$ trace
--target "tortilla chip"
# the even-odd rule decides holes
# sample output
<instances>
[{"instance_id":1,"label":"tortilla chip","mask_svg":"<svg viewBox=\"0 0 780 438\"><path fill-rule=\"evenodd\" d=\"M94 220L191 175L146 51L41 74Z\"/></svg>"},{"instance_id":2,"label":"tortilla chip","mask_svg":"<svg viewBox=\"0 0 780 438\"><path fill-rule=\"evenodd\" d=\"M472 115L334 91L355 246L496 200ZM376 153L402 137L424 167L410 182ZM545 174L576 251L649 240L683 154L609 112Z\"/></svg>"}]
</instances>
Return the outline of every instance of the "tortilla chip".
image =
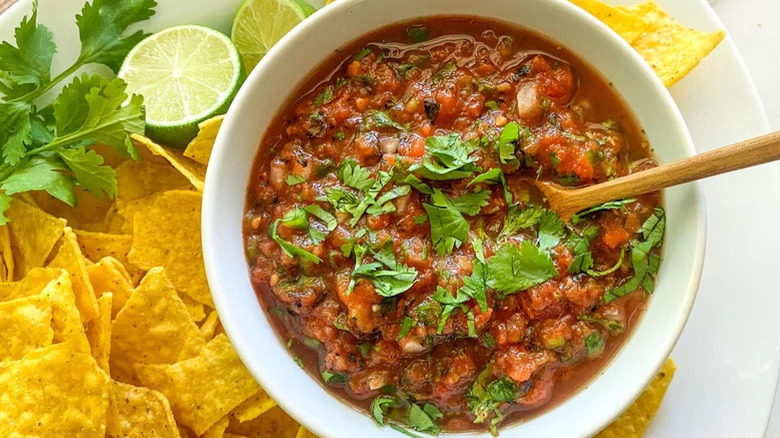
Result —
<instances>
[{"instance_id":1,"label":"tortilla chip","mask_svg":"<svg viewBox=\"0 0 780 438\"><path fill-rule=\"evenodd\" d=\"M653 380L635 402L613 423L593 438L641 438L644 434L660 405L667 389L673 378L676 368L673 359L668 358Z\"/></svg>"},{"instance_id":2,"label":"tortilla chip","mask_svg":"<svg viewBox=\"0 0 780 438\"><path fill-rule=\"evenodd\" d=\"M121 270L121 264L110 256L102 259L88 268L89 277L96 295L100 297L107 293L113 293L112 303L111 320L115 317L123 307L133 292L133 287L130 281Z\"/></svg>"},{"instance_id":3,"label":"tortilla chip","mask_svg":"<svg viewBox=\"0 0 780 438\"><path fill-rule=\"evenodd\" d=\"M11 248L11 241L9 227L3 225L0 229L0 281L5 282L13 280L15 266L13 252Z\"/></svg>"},{"instance_id":4,"label":"tortilla chip","mask_svg":"<svg viewBox=\"0 0 780 438\"><path fill-rule=\"evenodd\" d=\"M684 77L694 68L722 41L726 34L723 30L709 33L684 27L666 14L654 0L650 0L637 6L620 8L624 11L634 13L642 17L648 25L644 33L632 42L632 46L651 66L667 87L672 85Z\"/></svg>"},{"instance_id":5,"label":"tortilla chip","mask_svg":"<svg viewBox=\"0 0 780 438\"><path fill-rule=\"evenodd\" d=\"M46 260L63 233L66 225L66 221L48 214L36 207L18 200L13 200L10 207L5 214L10 221L8 224L15 263L14 279L22 278L32 268L43 266Z\"/></svg>"},{"instance_id":6,"label":"tortilla chip","mask_svg":"<svg viewBox=\"0 0 780 438\"><path fill-rule=\"evenodd\" d=\"M206 316L206 306L196 301L192 298L186 294L179 291L179 295L182 301L185 305L192 321L197 323L203 320Z\"/></svg>"},{"instance_id":7,"label":"tortilla chip","mask_svg":"<svg viewBox=\"0 0 780 438\"><path fill-rule=\"evenodd\" d=\"M259 390L258 384L242 364L240 359L228 340L223 334L212 339L201 352L199 356L170 365L136 365L140 381L146 386L158 390L167 396L171 403L175 416L180 423L190 428L197 434L202 434L219 420Z\"/></svg>"},{"instance_id":8,"label":"tortilla chip","mask_svg":"<svg viewBox=\"0 0 780 438\"><path fill-rule=\"evenodd\" d=\"M162 157L166 160L177 170L190 181L190 182L199 192L203 192L204 183L206 172L206 166L183 156L182 152L178 150L169 149L155 143L151 140L145 137L135 134L130 136L138 146L147 148L152 154Z\"/></svg>"},{"instance_id":9,"label":"tortilla chip","mask_svg":"<svg viewBox=\"0 0 780 438\"><path fill-rule=\"evenodd\" d=\"M43 191L31 192L32 197L35 201L38 207L53 216L65 219L71 227L92 230L96 230L101 228L105 217L113 202L113 200L107 197L99 198L92 192L86 191L79 187L75 187L73 191L76 197L77 207L75 208L55 198Z\"/></svg>"},{"instance_id":10,"label":"tortilla chip","mask_svg":"<svg viewBox=\"0 0 780 438\"><path fill-rule=\"evenodd\" d=\"M302 426L298 429L297 435L296 433L296 438L318 438L317 436L310 432Z\"/></svg>"},{"instance_id":11,"label":"tortilla chip","mask_svg":"<svg viewBox=\"0 0 780 438\"><path fill-rule=\"evenodd\" d=\"M192 191L168 191L159 195L153 205L140 214L135 215L133 222L133 245L128 257L131 263L142 269L149 269L156 266L164 267L171 281L177 289L199 302L214 307L206 277L201 244L200 219L202 194Z\"/></svg>"},{"instance_id":12,"label":"tortilla chip","mask_svg":"<svg viewBox=\"0 0 780 438\"><path fill-rule=\"evenodd\" d=\"M190 189L191 185L187 178L166 162L158 163L146 160L147 161L125 161L116 168L119 190L118 197L125 200L131 200L141 198L160 191L179 189Z\"/></svg>"},{"instance_id":13,"label":"tortilla chip","mask_svg":"<svg viewBox=\"0 0 780 438\"><path fill-rule=\"evenodd\" d=\"M101 259L109 256L114 258L124 264L127 263L127 254L129 253L132 243L132 236L124 234L113 234L98 232L91 232L80 230L74 230L79 245L83 255L92 262L97 262Z\"/></svg>"},{"instance_id":14,"label":"tortilla chip","mask_svg":"<svg viewBox=\"0 0 780 438\"><path fill-rule=\"evenodd\" d=\"M0 405L0 436L7 437L104 437L106 429L105 423L108 401L109 379L89 354L72 350L72 346L68 344L59 344L30 352L23 359L3 365L0 374L0 392L3 401Z\"/></svg>"},{"instance_id":15,"label":"tortilla chip","mask_svg":"<svg viewBox=\"0 0 780 438\"><path fill-rule=\"evenodd\" d=\"M289 416L279 407L274 407L263 415L251 421L240 423L231 422L227 430L230 433L242 435L252 438L295 438L299 427L298 423Z\"/></svg>"},{"instance_id":16,"label":"tortilla chip","mask_svg":"<svg viewBox=\"0 0 780 438\"><path fill-rule=\"evenodd\" d=\"M200 436L203 438L223 438L228 425L229 421L228 417L224 417L219 420L211 427L205 432Z\"/></svg>"},{"instance_id":17,"label":"tortilla chip","mask_svg":"<svg viewBox=\"0 0 780 438\"><path fill-rule=\"evenodd\" d=\"M60 270L60 274L57 279L53 280L40 292L41 296L49 300L52 305L52 325L55 343L69 343L74 350L90 354L90 348L76 303L76 299L73 291L70 274L66 271Z\"/></svg>"},{"instance_id":18,"label":"tortilla chip","mask_svg":"<svg viewBox=\"0 0 780 438\"><path fill-rule=\"evenodd\" d=\"M159 392L150 389L112 381L107 416L107 437L114 438L144 438L148 437L161 438L179 438L180 436L167 398Z\"/></svg>"},{"instance_id":19,"label":"tortilla chip","mask_svg":"<svg viewBox=\"0 0 780 438\"><path fill-rule=\"evenodd\" d=\"M82 321L86 322L98 316L98 310L96 298L94 290L90 281L87 269L87 261L82 254L75 234L70 227L65 227L63 241L57 252L55 257L49 263L48 267L65 269L70 272L73 290L76 297L76 304L80 312Z\"/></svg>"},{"instance_id":20,"label":"tortilla chip","mask_svg":"<svg viewBox=\"0 0 780 438\"><path fill-rule=\"evenodd\" d=\"M52 307L51 302L38 295L4 302L0 302L0 363L19 359L30 351L48 346L52 344L54 334L52 328Z\"/></svg>"},{"instance_id":21,"label":"tortilla chip","mask_svg":"<svg viewBox=\"0 0 780 438\"><path fill-rule=\"evenodd\" d=\"M625 40L630 43L637 39L644 31L648 24L637 14L620 9L604 3L600 0L569 0L589 13L612 29Z\"/></svg>"},{"instance_id":22,"label":"tortilla chip","mask_svg":"<svg viewBox=\"0 0 780 438\"><path fill-rule=\"evenodd\" d=\"M189 144L183 153L184 156L204 165L208 165L210 157L216 138L218 132L224 119L224 115L220 115L198 123L199 131L197 135Z\"/></svg>"},{"instance_id":23,"label":"tortilla chip","mask_svg":"<svg viewBox=\"0 0 780 438\"><path fill-rule=\"evenodd\" d=\"M136 213L148 211L154 204L162 192L160 193L155 193L145 197L132 200L117 199L114 206L107 216L107 222L106 227L109 233L133 235L133 220Z\"/></svg>"},{"instance_id":24,"label":"tortilla chip","mask_svg":"<svg viewBox=\"0 0 780 438\"><path fill-rule=\"evenodd\" d=\"M216 329L219 324L219 319L216 310L212 310L207 319L201 324L200 329L202 335L206 341L210 340L214 337Z\"/></svg>"},{"instance_id":25,"label":"tortilla chip","mask_svg":"<svg viewBox=\"0 0 780 438\"><path fill-rule=\"evenodd\" d=\"M85 332L89 342L92 355L98 364L104 371L109 372L109 360L111 344L112 297L110 292L102 295L98 300L99 316L86 324L85 328Z\"/></svg>"},{"instance_id":26,"label":"tortilla chip","mask_svg":"<svg viewBox=\"0 0 780 438\"><path fill-rule=\"evenodd\" d=\"M132 373L134 363L170 364L182 359L196 356L206 344L197 326L190 319L186 308L161 267L150 270L132 294L112 324L112 352L110 360L113 375L128 379L127 373Z\"/></svg>"},{"instance_id":27,"label":"tortilla chip","mask_svg":"<svg viewBox=\"0 0 780 438\"><path fill-rule=\"evenodd\" d=\"M58 269L50 268L34 268L28 272L24 278L18 281L12 282L4 282L0 283L0 301L26 297L33 295L38 295L51 281L56 279L61 275L62 271Z\"/></svg>"},{"instance_id":28,"label":"tortilla chip","mask_svg":"<svg viewBox=\"0 0 780 438\"><path fill-rule=\"evenodd\" d=\"M228 433L224 433L224 438L249 438L249 437L242 435L237 435Z\"/></svg>"},{"instance_id":29,"label":"tortilla chip","mask_svg":"<svg viewBox=\"0 0 780 438\"><path fill-rule=\"evenodd\" d=\"M275 401L268 396L261 388L260 390L253 395L230 412L231 421L232 420L239 422L245 422L253 420L276 406Z\"/></svg>"}]
</instances>

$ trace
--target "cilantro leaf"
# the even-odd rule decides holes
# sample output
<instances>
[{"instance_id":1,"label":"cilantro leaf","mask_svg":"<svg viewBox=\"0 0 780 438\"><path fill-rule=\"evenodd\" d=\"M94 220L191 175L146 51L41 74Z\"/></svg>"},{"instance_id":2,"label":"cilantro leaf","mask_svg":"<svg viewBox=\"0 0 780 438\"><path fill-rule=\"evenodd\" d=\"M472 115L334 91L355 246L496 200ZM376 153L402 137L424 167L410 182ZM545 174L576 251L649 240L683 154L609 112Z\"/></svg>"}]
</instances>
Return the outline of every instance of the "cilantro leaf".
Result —
<instances>
[{"instance_id":1,"label":"cilantro leaf","mask_svg":"<svg viewBox=\"0 0 780 438\"><path fill-rule=\"evenodd\" d=\"M429 180L448 180L466 178L480 169L475 165L477 158L469 156L478 148L474 142L463 142L457 132L444 136L434 136L426 138L426 154L422 164L415 164L409 167L409 171L416 173Z\"/></svg>"},{"instance_id":2,"label":"cilantro leaf","mask_svg":"<svg viewBox=\"0 0 780 438\"><path fill-rule=\"evenodd\" d=\"M587 354L589 358L594 358L599 356L604 352L605 342L599 332L595 331L587 335L584 340L585 345L587 350Z\"/></svg>"},{"instance_id":3,"label":"cilantro leaf","mask_svg":"<svg viewBox=\"0 0 780 438\"><path fill-rule=\"evenodd\" d=\"M343 161L338 170L338 177L344 184L360 191L366 191L372 187L375 183L375 181L371 176L371 172L366 168L359 166L355 160L350 158Z\"/></svg>"},{"instance_id":4,"label":"cilantro leaf","mask_svg":"<svg viewBox=\"0 0 780 438\"><path fill-rule=\"evenodd\" d=\"M498 238L504 238L516 234L522 229L531 228L538 224L545 211L544 207L538 206L529 206L520 211L517 204L513 204L508 207L503 226Z\"/></svg>"},{"instance_id":5,"label":"cilantro leaf","mask_svg":"<svg viewBox=\"0 0 780 438\"><path fill-rule=\"evenodd\" d=\"M322 91L315 99L313 103L314 106L317 107L321 106L329 102L333 99L333 87L329 86Z\"/></svg>"},{"instance_id":6,"label":"cilantro leaf","mask_svg":"<svg viewBox=\"0 0 780 438\"><path fill-rule=\"evenodd\" d=\"M391 397L387 396L380 396L373 400L370 406L370 410L375 421L380 425L384 425L384 417L385 413L388 409L398 405L395 399Z\"/></svg>"},{"instance_id":7,"label":"cilantro leaf","mask_svg":"<svg viewBox=\"0 0 780 438\"><path fill-rule=\"evenodd\" d=\"M116 73L128 52L139 42L148 35L141 31L137 31L125 37L122 36L126 28L133 24L147 19L154 15L154 7L158 4L153 0L93 0L92 3L86 3L76 18L81 44L81 49L79 60L82 64L95 63L105 64Z\"/></svg>"},{"instance_id":8,"label":"cilantro leaf","mask_svg":"<svg viewBox=\"0 0 780 438\"><path fill-rule=\"evenodd\" d=\"M92 193L99 198L106 196L112 198L116 196L117 192L117 179L115 171L109 166L103 165L104 160L102 156L82 146L82 147L71 148L58 151L58 155L73 174L79 185L84 189Z\"/></svg>"},{"instance_id":9,"label":"cilantro leaf","mask_svg":"<svg viewBox=\"0 0 780 438\"><path fill-rule=\"evenodd\" d=\"M7 88L2 91L8 99L17 98L49 82L52 58L56 50L52 32L45 26L37 23L37 8L38 4L37 0L33 4L33 9L29 19L26 15L14 32L16 47L7 42L0 43L0 71L5 72L3 81Z\"/></svg>"},{"instance_id":10,"label":"cilantro leaf","mask_svg":"<svg viewBox=\"0 0 780 438\"><path fill-rule=\"evenodd\" d=\"M487 298L487 275L488 271L485 263L477 258L478 259L472 260L473 270L471 275L463 278L464 286L461 287L460 292L476 300L482 312L484 313L488 311Z\"/></svg>"},{"instance_id":11,"label":"cilantro leaf","mask_svg":"<svg viewBox=\"0 0 780 438\"><path fill-rule=\"evenodd\" d=\"M411 428L417 431L438 434L440 429L433 420L443 417L443 416L437 408L431 404L427 403L424 408L420 408L417 404L411 402L410 406L408 423Z\"/></svg>"},{"instance_id":12,"label":"cilantro leaf","mask_svg":"<svg viewBox=\"0 0 780 438\"><path fill-rule=\"evenodd\" d=\"M564 225L558 214L550 210L546 210L540 218L539 227L539 233L538 240L540 248L544 250L555 247L565 235Z\"/></svg>"},{"instance_id":13,"label":"cilantro leaf","mask_svg":"<svg viewBox=\"0 0 780 438\"><path fill-rule=\"evenodd\" d=\"M390 201L406 195L410 192L410 186L408 185L394 187L380 196L372 206L368 208L367 213L375 216L396 211L394 204Z\"/></svg>"},{"instance_id":14,"label":"cilantro leaf","mask_svg":"<svg viewBox=\"0 0 780 438\"><path fill-rule=\"evenodd\" d=\"M5 162L13 166L19 163L26 153L27 147L32 141L32 128L30 118L30 109L27 104L11 102L12 103L0 103L0 146L2 146L2 157Z\"/></svg>"},{"instance_id":15,"label":"cilantro leaf","mask_svg":"<svg viewBox=\"0 0 780 438\"><path fill-rule=\"evenodd\" d=\"M291 174L286 177L286 184L290 186L294 186L295 185L300 184L306 181L306 179L304 176L295 174Z\"/></svg>"},{"instance_id":16,"label":"cilantro leaf","mask_svg":"<svg viewBox=\"0 0 780 438\"><path fill-rule=\"evenodd\" d=\"M471 181L467 184L467 188L473 185L482 183L487 184L497 184L501 183L502 178L503 174L500 168L496 167L489 170L477 176Z\"/></svg>"},{"instance_id":17,"label":"cilantro leaf","mask_svg":"<svg viewBox=\"0 0 780 438\"><path fill-rule=\"evenodd\" d=\"M570 274L576 274L581 272L585 272L591 269L594 263L592 256L589 250L591 242L599 233L599 227L594 225L588 225L583 231L581 236L575 233L570 235L566 242L572 252L574 259L567 269Z\"/></svg>"},{"instance_id":18,"label":"cilantro leaf","mask_svg":"<svg viewBox=\"0 0 780 438\"><path fill-rule=\"evenodd\" d=\"M399 332L398 336L396 337L396 341L399 341L408 335L412 327L414 320L408 316L404 316Z\"/></svg>"},{"instance_id":19,"label":"cilantro leaf","mask_svg":"<svg viewBox=\"0 0 780 438\"><path fill-rule=\"evenodd\" d=\"M76 206L76 200L73 190L75 184L72 178L65 173L68 169L59 158L51 156L36 156L14 169L13 173L0 184L0 188L8 195L37 190L44 190L52 196L71 206Z\"/></svg>"},{"instance_id":20,"label":"cilantro leaf","mask_svg":"<svg viewBox=\"0 0 780 438\"><path fill-rule=\"evenodd\" d=\"M595 277L599 277L607 275L612 273L619 269L622 266L625 254L625 247L622 247L618 261L610 268L603 271L597 271L590 269L585 270L590 276Z\"/></svg>"},{"instance_id":21,"label":"cilantro leaf","mask_svg":"<svg viewBox=\"0 0 780 438\"><path fill-rule=\"evenodd\" d=\"M621 209L626 205L637 201L633 198L628 199L614 201L610 201L588 209L578 213L572 216L571 221L573 224L577 224L583 217L595 212L616 209Z\"/></svg>"},{"instance_id":22,"label":"cilantro leaf","mask_svg":"<svg viewBox=\"0 0 780 438\"><path fill-rule=\"evenodd\" d=\"M319 206L319 205L313 204L303 208L308 213L314 216L320 220L325 224L328 231L333 231L337 227L338 223L335 217L331 214Z\"/></svg>"},{"instance_id":23,"label":"cilantro leaf","mask_svg":"<svg viewBox=\"0 0 780 438\"><path fill-rule=\"evenodd\" d=\"M598 324L609 330L611 333L616 334L622 333L625 329L624 325L618 321L604 318L597 316L580 315L576 318L581 321L590 322Z\"/></svg>"},{"instance_id":24,"label":"cilantro leaf","mask_svg":"<svg viewBox=\"0 0 780 438\"><path fill-rule=\"evenodd\" d=\"M433 194L433 189L428 185L424 183L417 177L411 174L410 174L405 177L404 182L408 184L413 187L422 194L429 195Z\"/></svg>"},{"instance_id":25,"label":"cilantro leaf","mask_svg":"<svg viewBox=\"0 0 780 438\"><path fill-rule=\"evenodd\" d=\"M407 29L407 33L413 43L419 43L427 41L430 37L428 28L425 26L411 26Z\"/></svg>"},{"instance_id":26,"label":"cilantro leaf","mask_svg":"<svg viewBox=\"0 0 780 438\"><path fill-rule=\"evenodd\" d=\"M302 260L318 264L322 261L319 257L304 249L296 246L286 241L279 236L277 231L280 219L276 219L269 228L269 234L272 238L275 241L279 244L285 254L291 257L298 257Z\"/></svg>"},{"instance_id":27,"label":"cilantro leaf","mask_svg":"<svg viewBox=\"0 0 780 438\"><path fill-rule=\"evenodd\" d=\"M415 269L396 262L394 254L392 241L388 241L379 251L373 253L374 263L363 264L363 259L367 252L368 248L362 245L355 245L354 250L356 261L356 266L352 273L352 278L346 292L351 293L357 278L366 278L372 281L377 294L384 297L392 297L402 294L412 287L418 274ZM387 268L382 270L383 265Z\"/></svg>"},{"instance_id":28,"label":"cilantro leaf","mask_svg":"<svg viewBox=\"0 0 780 438\"><path fill-rule=\"evenodd\" d=\"M475 416L474 424L482 424L489 420L488 425L493 435L497 435L497 426L504 418L503 413L499 410L499 406L503 403L514 400L517 396L519 391L514 382L506 378L490 381L493 377L493 364L491 362L481 371L466 394L467 404L468 408Z\"/></svg>"},{"instance_id":29,"label":"cilantro leaf","mask_svg":"<svg viewBox=\"0 0 780 438\"><path fill-rule=\"evenodd\" d=\"M549 254L528 241L523 241L520 246L510 243L504 245L488 261L488 286L506 295L525 290L536 285L543 283L557 276L558 273Z\"/></svg>"},{"instance_id":30,"label":"cilantro leaf","mask_svg":"<svg viewBox=\"0 0 780 438\"><path fill-rule=\"evenodd\" d=\"M440 190L436 189L431 197L432 204L423 204L429 219L432 242L438 254L442 255L451 253L454 247L459 247L467 240L469 232L469 225L458 210L443 194Z\"/></svg>"},{"instance_id":31,"label":"cilantro leaf","mask_svg":"<svg viewBox=\"0 0 780 438\"><path fill-rule=\"evenodd\" d=\"M519 165L520 164L515 155L515 148L520 138L520 126L515 122L510 122L503 128L499 137L498 145L499 159L501 164Z\"/></svg>"},{"instance_id":32,"label":"cilantro leaf","mask_svg":"<svg viewBox=\"0 0 780 438\"><path fill-rule=\"evenodd\" d=\"M490 191L480 189L453 199L451 201L454 207L463 214L471 216L478 215L482 207L488 205L488 199L490 196Z\"/></svg>"},{"instance_id":33,"label":"cilantro leaf","mask_svg":"<svg viewBox=\"0 0 780 438\"><path fill-rule=\"evenodd\" d=\"M387 112L378 110L371 110L366 113L366 118L364 120L368 127L379 128L392 128L403 131L405 127L393 120Z\"/></svg>"},{"instance_id":34,"label":"cilantro leaf","mask_svg":"<svg viewBox=\"0 0 780 438\"><path fill-rule=\"evenodd\" d=\"M329 384L334 383L336 384L341 383L346 383L346 375L339 373L334 373L327 370L323 370L321 374L324 381Z\"/></svg>"},{"instance_id":35,"label":"cilantro leaf","mask_svg":"<svg viewBox=\"0 0 780 438\"><path fill-rule=\"evenodd\" d=\"M3 213L9 209L11 204L12 198L4 193L0 192L0 226L5 225L10 221Z\"/></svg>"}]
</instances>

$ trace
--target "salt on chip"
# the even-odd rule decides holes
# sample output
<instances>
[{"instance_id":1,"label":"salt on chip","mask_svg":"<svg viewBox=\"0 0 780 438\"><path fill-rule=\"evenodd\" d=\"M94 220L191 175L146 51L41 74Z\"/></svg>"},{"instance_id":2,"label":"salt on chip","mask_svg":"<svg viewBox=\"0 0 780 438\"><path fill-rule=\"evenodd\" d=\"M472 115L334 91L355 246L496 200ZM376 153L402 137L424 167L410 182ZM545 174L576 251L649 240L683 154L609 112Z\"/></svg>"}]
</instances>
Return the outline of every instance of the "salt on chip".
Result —
<instances>
[{"instance_id":1,"label":"salt on chip","mask_svg":"<svg viewBox=\"0 0 780 438\"><path fill-rule=\"evenodd\" d=\"M234 420L238 422L245 422L253 420L276 406L276 402L266 394L264 390L261 389L253 395L230 412L229 416Z\"/></svg>"},{"instance_id":2,"label":"salt on chip","mask_svg":"<svg viewBox=\"0 0 780 438\"><path fill-rule=\"evenodd\" d=\"M30 192L38 207L53 216L65 219L71 227L89 230L98 230L102 227L105 217L113 202L113 200L105 196L101 198L97 196L92 192L86 191L79 187L74 187L73 191L76 197L77 207L73 207L55 198L43 191Z\"/></svg>"},{"instance_id":3,"label":"salt on chip","mask_svg":"<svg viewBox=\"0 0 780 438\"><path fill-rule=\"evenodd\" d=\"M228 417L223 417L219 420L212 426L201 435L201 438L223 438L225 434L225 431L229 423Z\"/></svg>"},{"instance_id":4,"label":"salt on chip","mask_svg":"<svg viewBox=\"0 0 780 438\"><path fill-rule=\"evenodd\" d=\"M616 420L609 426L593 438L641 438L644 434L656 413L673 378L676 368L673 360L669 357L653 380L635 402Z\"/></svg>"},{"instance_id":5,"label":"salt on chip","mask_svg":"<svg viewBox=\"0 0 780 438\"><path fill-rule=\"evenodd\" d=\"M170 364L182 359L196 356L206 344L196 324L191 321L187 310L162 268L154 268L148 272L117 315L112 325L112 348L110 360L112 374L120 375L127 380L127 373L133 373L133 363L159 364Z\"/></svg>"},{"instance_id":6,"label":"salt on chip","mask_svg":"<svg viewBox=\"0 0 780 438\"><path fill-rule=\"evenodd\" d=\"M297 435L296 433L296 438L318 438L317 436L310 432L302 426L298 429Z\"/></svg>"},{"instance_id":7,"label":"salt on chip","mask_svg":"<svg viewBox=\"0 0 780 438\"><path fill-rule=\"evenodd\" d=\"M142 161L126 161L117 167L116 171L119 190L118 197L127 200L139 199L159 191L177 189L189 189L191 185L187 178L166 162L160 163L147 160Z\"/></svg>"},{"instance_id":8,"label":"salt on chip","mask_svg":"<svg viewBox=\"0 0 780 438\"><path fill-rule=\"evenodd\" d=\"M72 286L70 273L60 269L60 276L49 282L39 294L52 303L52 325L55 343L69 343L74 350L90 354L90 346L83 327Z\"/></svg>"},{"instance_id":9,"label":"salt on chip","mask_svg":"<svg viewBox=\"0 0 780 438\"><path fill-rule=\"evenodd\" d=\"M639 15L610 5L605 3L600 0L569 0L586 11L615 31L619 35L625 40L630 43L637 39L644 31L648 24Z\"/></svg>"},{"instance_id":10,"label":"salt on chip","mask_svg":"<svg viewBox=\"0 0 780 438\"><path fill-rule=\"evenodd\" d=\"M145 388L114 381L111 385L107 415L107 425L106 436L110 438L143 438L147 437L164 438L179 438L180 436L167 398L159 392Z\"/></svg>"},{"instance_id":11,"label":"salt on chip","mask_svg":"<svg viewBox=\"0 0 780 438\"><path fill-rule=\"evenodd\" d=\"M2 301L39 294L51 281L56 279L61 275L62 271L54 268L34 268L29 271L25 277L18 281L12 282L4 282L0 283L0 301Z\"/></svg>"},{"instance_id":12,"label":"salt on chip","mask_svg":"<svg viewBox=\"0 0 780 438\"><path fill-rule=\"evenodd\" d=\"M85 327L85 332L90 345L91 352L97 363L104 371L109 372L109 361L111 342L112 299L112 293L104 293L98 300L99 316L88 322Z\"/></svg>"},{"instance_id":13,"label":"salt on chip","mask_svg":"<svg viewBox=\"0 0 780 438\"><path fill-rule=\"evenodd\" d=\"M146 209L143 214L136 214L133 219L133 245L128 257L131 263L142 269L150 269L156 266L164 267L171 281L177 289L199 302L214 307L207 281L203 259L200 224L202 195L193 191L168 191L160 194L152 206Z\"/></svg>"},{"instance_id":14,"label":"salt on chip","mask_svg":"<svg viewBox=\"0 0 780 438\"><path fill-rule=\"evenodd\" d=\"M208 164L213 147L219 130L224 119L224 115L220 115L206 120L198 124L199 130L197 136L189 143L183 153L184 156L204 165Z\"/></svg>"},{"instance_id":15,"label":"salt on chip","mask_svg":"<svg viewBox=\"0 0 780 438\"><path fill-rule=\"evenodd\" d=\"M117 261L111 257L105 257L96 263L88 267L88 272L90 280L96 295L100 297L107 293L112 293L112 304L111 319L113 319L124 306L133 291L133 287L126 273L121 271L122 265Z\"/></svg>"},{"instance_id":16,"label":"salt on chip","mask_svg":"<svg viewBox=\"0 0 780 438\"><path fill-rule=\"evenodd\" d=\"M48 266L54 268L59 268L67 270L71 275L72 288L76 298L76 304L80 312L82 321L86 322L98 316L97 302L87 269L87 261L81 252L77 238L75 234L70 227L66 227L64 231L63 241L53 259L49 262Z\"/></svg>"},{"instance_id":17,"label":"salt on chip","mask_svg":"<svg viewBox=\"0 0 780 438\"><path fill-rule=\"evenodd\" d=\"M177 170L190 181L190 182L199 192L203 192L204 183L206 172L206 166L184 156L181 151L177 151L164 147L141 135L134 134L130 136L138 146L139 143L143 147L147 148L152 154L162 157L166 160Z\"/></svg>"},{"instance_id":18,"label":"salt on chip","mask_svg":"<svg viewBox=\"0 0 780 438\"><path fill-rule=\"evenodd\" d=\"M667 15L663 10L654 0L651 0L636 6L630 7L621 7L621 9L639 15L648 25L644 33L632 42L632 46L649 64L667 87L671 86L684 77L694 68L722 41L726 34L723 30L709 33L684 27L675 20Z\"/></svg>"},{"instance_id":19,"label":"salt on chip","mask_svg":"<svg viewBox=\"0 0 780 438\"><path fill-rule=\"evenodd\" d=\"M55 246L64 232L66 221L48 214L36 207L14 198L11 203L10 207L5 213L10 221L8 225L11 239L11 247L15 256L15 272L12 279L22 278L30 269L43 266Z\"/></svg>"},{"instance_id":20,"label":"salt on chip","mask_svg":"<svg viewBox=\"0 0 780 438\"><path fill-rule=\"evenodd\" d=\"M13 251L11 247L11 241L9 228L7 225L0 227L0 281L5 282L13 280L14 274L14 269L15 265Z\"/></svg>"},{"instance_id":21,"label":"salt on chip","mask_svg":"<svg viewBox=\"0 0 780 438\"><path fill-rule=\"evenodd\" d=\"M203 323L201 324L200 329L202 335L206 341L207 341L213 338L215 334L217 326L219 325L219 320L217 312L214 309L209 315Z\"/></svg>"},{"instance_id":22,"label":"salt on chip","mask_svg":"<svg viewBox=\"0 0 780 438\"><path fill-rule=\"evenodd\" d=\"M220 335L209 342L198 356L170 365L137 365L138 376L143 385L159 391L166 395L170 401L175 415L179 422L193 430L197 434L202 434L233 409L258 391L259 387L252 376L245 368L226 336Z\"/></svg>"},{"instance_id":23,"label":"salt on chip","mask_svg":"<svg viewBox=\"0 0 780 438\"><path fill-rule=\"evenodd\" d=\"M70 344L63 343L30 352L24 358L1 366L0 379L0 436L7 437L104 437L106 429L105 422L108 403L109 378L89 354L74 350Z\"/></svg>"},{"instance_id":24,"label":"salt on chip","mask_svg":"<svg viewBox=\"0 0 780 438\"><path fill-rule=\"evenodd\" d=\"M52 344L54 333L52 329L52 303L38 294L33 296L0 302L0 363L19 359L27 353L33 350L45 347Z\"/></svg>"},{"instance_id":25,"label":"salt on chip","mask_svg":"<svg viewBox=\"0 0 780 438\"><path fill-rule=\"evenodd\" d=\"M244 435L251 438L295 438L299 427L298 423L288 415L280 407L275 407L262 415L251 421L240 423L231 422L226 431L233 434Z\"/></svg>"}]
</instances>

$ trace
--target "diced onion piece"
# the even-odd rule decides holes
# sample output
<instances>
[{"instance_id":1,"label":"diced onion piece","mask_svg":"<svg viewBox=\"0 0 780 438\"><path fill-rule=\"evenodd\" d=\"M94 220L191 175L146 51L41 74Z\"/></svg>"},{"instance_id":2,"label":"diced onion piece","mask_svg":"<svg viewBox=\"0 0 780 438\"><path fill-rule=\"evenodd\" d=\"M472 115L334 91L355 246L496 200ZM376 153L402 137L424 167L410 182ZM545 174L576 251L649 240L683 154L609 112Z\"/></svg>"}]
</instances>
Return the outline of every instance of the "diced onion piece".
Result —
<instances>
[{"instance_id":1,"label":"diced onion piece","mask_svg":"<svg viewBox=\"0 0 780 438\"><path fill-rule=\"evenodd\" d=\"M381 149L383 154L395 154L397 151L400 144L400 140L395 137L387 137L381 140Z\"/></svg>"},{"instance_id":2,"label":"diced onion piece","mask_svg":"<svg viewBox=\"0 0 780 438\"><path fill-rule=\"evenodd\" d=\"M524 82L518 87L517 98L517 111L519 116L525 118L531 118L537 116L540 111L541 99L537 85L533 82Z\"/></svg>"}]
</instances>

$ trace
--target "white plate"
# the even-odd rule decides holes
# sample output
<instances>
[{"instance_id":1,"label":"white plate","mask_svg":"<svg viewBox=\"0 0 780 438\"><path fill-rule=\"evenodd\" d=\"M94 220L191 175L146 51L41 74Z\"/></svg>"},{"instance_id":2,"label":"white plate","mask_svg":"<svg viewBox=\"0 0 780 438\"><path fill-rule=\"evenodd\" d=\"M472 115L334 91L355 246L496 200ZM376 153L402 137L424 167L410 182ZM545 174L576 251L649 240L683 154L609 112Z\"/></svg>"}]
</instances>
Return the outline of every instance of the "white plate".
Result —
<instances>
[{"instance_id":1,"label":"white plate","mask_svg":"<svg viewBox=\"0 0 780 438\"><path fill-rule=\"evenodd\" d=\"M703 185L708 206L708 248L701 288L690 320L673 354L678 364L678 371L659 413L651 426L648 437L731 437L759 438L764 436L780 368L780 320L775 313L780 304L780 233L775 229L780 213L780 168L775 165L767 165L706 181ZM728 39L690 75L672 88L672 93L684 115L699 151L708 150L768 131L768 123L750 78L732 42ZM240 0L160 0L156 17L140 27L152 31L176 24L197 23L227 31ZM58 71L75 58L79 48L74 16L83 4L83 0L41 0L39 18L53 30L58 47L54 68ZM689 26L707 30L719 29L723 27L704 0L657 0L676 18ZM0 16L0 41L9 39L15 26L30 9L32 0L22 0Z\"/></svg>"}]
</instances>

